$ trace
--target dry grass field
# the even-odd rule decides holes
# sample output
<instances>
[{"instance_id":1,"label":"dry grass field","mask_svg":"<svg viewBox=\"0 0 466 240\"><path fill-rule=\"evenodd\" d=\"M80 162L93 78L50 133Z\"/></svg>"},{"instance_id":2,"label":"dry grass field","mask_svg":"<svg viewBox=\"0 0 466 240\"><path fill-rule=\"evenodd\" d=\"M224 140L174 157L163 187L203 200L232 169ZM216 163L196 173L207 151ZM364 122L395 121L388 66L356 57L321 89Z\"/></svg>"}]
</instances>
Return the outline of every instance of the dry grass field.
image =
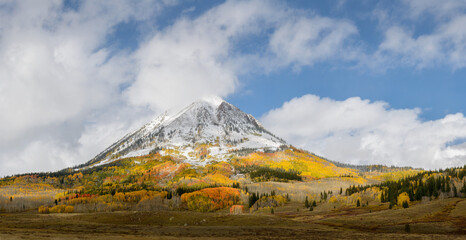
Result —
<instances>
[{"instance_id":1,"label":"dry grass field","mask_svg":"<svg viewBox=\"0 0 466 240\"><path fill-rule=\"evenodd\" d=\"M466 239L466 199L452 198L444 200L437 200L425 203L418 203L407 209L387 209L388 206L383 205L360 208L349 208L329 210L316 208L312 212L304 209L301 203L288 203L282 207L275 209L274 214L264 209L258 212L239 215L229 215L226 210L212 213L203 213L187 211L79 213L39 214L35 211L16 213L4 213L0 215L0 239L165 239ZM406 224L409 224L410 232L406 232Z\"/></svg>"}]
</instances>

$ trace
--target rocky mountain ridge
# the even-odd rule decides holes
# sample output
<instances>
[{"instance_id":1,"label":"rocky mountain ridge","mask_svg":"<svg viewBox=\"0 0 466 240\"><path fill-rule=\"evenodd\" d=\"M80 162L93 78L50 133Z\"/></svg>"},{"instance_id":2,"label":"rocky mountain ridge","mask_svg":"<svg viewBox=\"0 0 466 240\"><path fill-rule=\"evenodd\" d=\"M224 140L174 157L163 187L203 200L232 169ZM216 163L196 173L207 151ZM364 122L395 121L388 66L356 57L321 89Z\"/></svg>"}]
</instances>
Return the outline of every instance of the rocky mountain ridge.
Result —
<instances>
[{"instance_id":1,"label":"rocky mountain ridge","mask_svg":"<svg viewBox=\"0 0 466 240\"><path fill-rule=\"evenodd\" d=\"M176 114L172 115L165 113L151 121L139 129L127 135L106 149L87 163L91 165L101 165L122 158L146 155L150 153L158 152L162 155L168 155L175 156L194 165L203 164L211 160L224 160L235 154L257 151L274 151L286 147L287 143L267 130L252 116L245 113L233 105L217 97L199 100L193 103Z\"/></svg>"}]
</instances>

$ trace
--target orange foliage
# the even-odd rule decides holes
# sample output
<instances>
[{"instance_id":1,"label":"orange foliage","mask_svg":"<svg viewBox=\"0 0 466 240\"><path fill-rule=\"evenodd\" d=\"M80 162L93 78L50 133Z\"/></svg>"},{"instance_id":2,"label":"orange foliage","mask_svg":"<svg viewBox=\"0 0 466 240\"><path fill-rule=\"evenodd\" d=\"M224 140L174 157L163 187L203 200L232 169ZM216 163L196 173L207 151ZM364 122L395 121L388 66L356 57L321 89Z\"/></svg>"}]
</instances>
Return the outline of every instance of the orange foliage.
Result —
<instances>
[{"instance_id":1,"label":"orange foliage","mask_svg":"<svg viewBox=\"0 0 466 240\"><path fill-rule=\"evenodd\" d=\"M190 193L186 193L181 196L182 203L189 209L192 210L205 212L206 211L213 211L227 207L235 204L239 202L240 196L240 192L238 189L226 187L219 187L217 188L208 188L197 191Z\"/></svg>"},{"instance_id":2,"label":"orange foliage","mask_svg":"<svg viewBox=\"0 0 466 240\"><path fill-rule=\"evenodd\" d=\"M237 215L242 214L244 210L244 206L242 205L233 205L230 209L230 215Z\"/></svg>"}]
</instances>

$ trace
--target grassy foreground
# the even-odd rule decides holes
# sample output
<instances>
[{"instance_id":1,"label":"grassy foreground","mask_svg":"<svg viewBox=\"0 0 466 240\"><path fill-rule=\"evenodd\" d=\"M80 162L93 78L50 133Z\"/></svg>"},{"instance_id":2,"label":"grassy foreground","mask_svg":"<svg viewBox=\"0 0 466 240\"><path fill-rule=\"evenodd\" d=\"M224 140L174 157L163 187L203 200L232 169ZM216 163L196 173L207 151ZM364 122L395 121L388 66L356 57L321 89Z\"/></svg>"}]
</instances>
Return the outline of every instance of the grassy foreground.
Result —
<instances>
[{"instance_id":1,"label":"grassy foreground","mask_svg":"<svg viewBox=\"0 0 466 240\"><path fill-rule=\"evenodd\" d=\"M454 198L436 200L424 203L418 203L406 209L401 208L388 210L388 206L383 205L360 208L346 208L330 210L316 208L312 212L302 208L302 203L288 203L284 206L274 209L274 215L269 211L258 211L252 214L230 215L225 211L206 213L187 211L131 212L126 211L102 213L39 214L35 211L19 213L5 213L0 215L0 239L153 239L466 239L466 199ZM406 231L409 224L409 232Z\"/></svg>"}]
</instances>

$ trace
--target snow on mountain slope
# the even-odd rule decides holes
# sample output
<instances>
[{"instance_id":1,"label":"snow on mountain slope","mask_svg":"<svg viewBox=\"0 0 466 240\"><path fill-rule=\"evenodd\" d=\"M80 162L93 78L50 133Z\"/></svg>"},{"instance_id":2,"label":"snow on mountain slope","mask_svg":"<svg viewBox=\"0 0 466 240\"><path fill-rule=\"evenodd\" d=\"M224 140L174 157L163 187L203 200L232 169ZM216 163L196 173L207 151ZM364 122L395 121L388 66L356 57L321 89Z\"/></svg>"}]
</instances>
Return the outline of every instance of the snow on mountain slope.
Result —
<instances>
[{"instance_id":1,"label":"snow on mountain slope","mask_svg":"<svg viewBox=\"0 0 466 240\"><path fill-rule=\"evenodd\" d=\"M100 165L122 158L146 155L152 152L157 151L163 155L173 155L192 164L204 164L211 160L224 160L233 153L239 153L249 151L262 151L277 150L287 143L269 132L252 116L243 112L231 104L217 97L204 99L193 103L175 115L164 114L151 121L138 130L124 137L99 154L87 164Z\"/></svg>"}]
</instances>

